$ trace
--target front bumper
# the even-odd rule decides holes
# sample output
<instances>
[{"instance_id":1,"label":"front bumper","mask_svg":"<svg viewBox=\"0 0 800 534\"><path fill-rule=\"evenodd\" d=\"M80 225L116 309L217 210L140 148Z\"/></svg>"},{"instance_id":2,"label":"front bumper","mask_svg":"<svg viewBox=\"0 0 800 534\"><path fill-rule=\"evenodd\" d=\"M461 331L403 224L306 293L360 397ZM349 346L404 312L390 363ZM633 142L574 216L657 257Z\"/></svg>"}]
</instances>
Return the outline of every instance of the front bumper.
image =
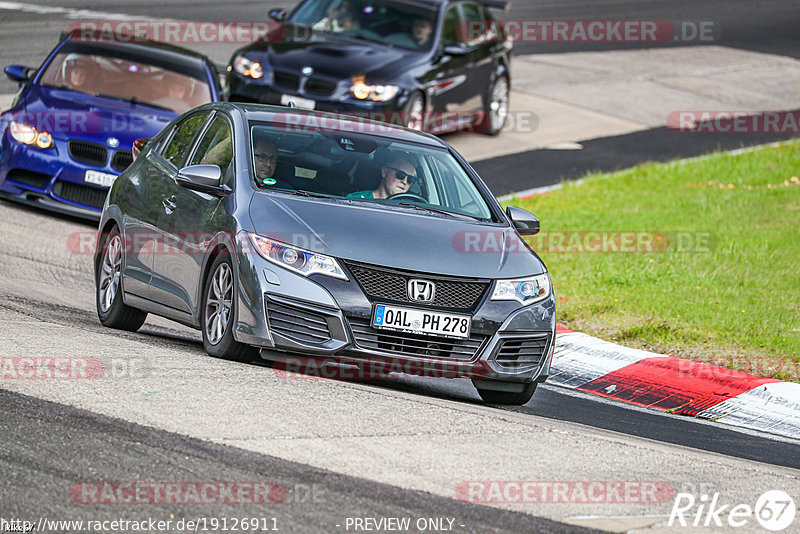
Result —
<instances>
[{"instance_id":1,"label":"front bumper","mask_svg":"<svg viewBox=\"0 0 800 534\"><path fill-rule=\"evenodd\" d=\"M130 151L123 149L116 150L106 149L108 154L104 163L93 165L81 163L72 159L68 146L68 139L54 139L54 145L46 150L20 144L13 140L6 131L0 137L0 197L10 200L95 221L99 220L104 202L109 188L86 183L84 179L86 171L91 169L102 173L119 175L123 168L118 165L121 158L115 158L117 151L126 157ZM85 143L100 146L95 143Z\"/></svg>"},{"instance_id":2,"label":"front bumper","mask_svg":"<svg viewBox=\"0 0 800 534\"><path fill-rule=\"evenodd\" d=\"M441 378L464 378L513 382L544 381L549 373L555 339L555 306L552 294L546 299L528 306L509 301L492 301L488 298L494 286L490 284L472 313L472 331L469 339L456 339L375 329L370 324L375 300L368 297L349 270L347 281L316 275L310 278L282 269L253 254L239 254L237 273L239 277L238 311L234 336L237 341L262 348L263 359L298 363L297 357L317 360L311 367L315 369L324 364L342 364L367 369L365 376L380 377L381 373L398 373ZM393 302L404 307L410 304Z\"/></svg>"},{"instance_id":3,"label":"front bumper","mask_svg":"<svg viewBox=\"0 0 800 534\"><path fill-rule=\"evenodd\" d=\"M392 114L403 110L410 95L407 91L401 90L395 98L386 102L378 102L370 100L358 100L352 97L349 92L349 83L339 82L334 90L330 93L321 94L307 91L302 83L296 88L285 88L267 83L262 80L250 80L238 75L229 75L226 95L228 100L234 102L260 103L274 105L282 105L281 99L285 95L293 96L313 100L315 104L314 109L318 111L348 114L386 122L392 118Z\"/></svg>"}]
</instances>

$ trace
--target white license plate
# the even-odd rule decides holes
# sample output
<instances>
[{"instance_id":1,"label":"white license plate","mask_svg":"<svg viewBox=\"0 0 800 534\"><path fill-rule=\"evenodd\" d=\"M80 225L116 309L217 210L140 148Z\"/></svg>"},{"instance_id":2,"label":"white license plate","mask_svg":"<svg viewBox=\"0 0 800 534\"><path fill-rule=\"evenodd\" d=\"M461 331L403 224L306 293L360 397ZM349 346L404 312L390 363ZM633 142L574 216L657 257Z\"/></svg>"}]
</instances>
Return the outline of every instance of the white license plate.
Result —
<instances>
[{"instance_id":1,"label":"white license plate","mask_svg":"<svg viewBox=\"0 0 800 534\"><path fill-rule=\"evenodd\" d=\"M92 170L86 170L84 179L86 183L94 184L110 188L111 186L117 178L117 175L109 174L96 171Z\"/></svg>"},{"instance_id":2,"label":"white license plate","mask_svg":"<svg viewBox=\"0 0 800 534\"><path fill-rule=\"evenodd\" d=\"M281 98L281 105L287 106L293 102L298 108L311 110L315 109L316 102L312 99L308 99L292 95L283 94Z\"/></svg>"},{"instance_id":3,"label":"white license plate","mask_svg":"<svg viewBox=\"0 0 800 534\"><path fill-rule=\"evenodd\" d=\"M457 314L377 304L374 309L372 321L372 327L429 335L438 335L461 338L468 338L471 330L471 316Z\"/></svg>"}]
</instances>

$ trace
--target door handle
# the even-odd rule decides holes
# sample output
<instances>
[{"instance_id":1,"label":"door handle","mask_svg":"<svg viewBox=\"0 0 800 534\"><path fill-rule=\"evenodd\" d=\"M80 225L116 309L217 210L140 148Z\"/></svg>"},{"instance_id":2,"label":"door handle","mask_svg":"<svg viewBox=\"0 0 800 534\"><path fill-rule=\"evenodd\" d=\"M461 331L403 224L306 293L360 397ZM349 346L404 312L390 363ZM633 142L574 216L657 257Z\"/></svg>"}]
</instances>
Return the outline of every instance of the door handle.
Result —
<instances>
[{"instance_id":1,"label":"door handle","mask_svg":"<svg viewBox=\"0 0 800 534\"><path fill-rule=\"evenodd\" d=\"M171 214L177 207L176 198L174 194L170 197L161 200L167 214Z\"/></svg>"}]
</instances>

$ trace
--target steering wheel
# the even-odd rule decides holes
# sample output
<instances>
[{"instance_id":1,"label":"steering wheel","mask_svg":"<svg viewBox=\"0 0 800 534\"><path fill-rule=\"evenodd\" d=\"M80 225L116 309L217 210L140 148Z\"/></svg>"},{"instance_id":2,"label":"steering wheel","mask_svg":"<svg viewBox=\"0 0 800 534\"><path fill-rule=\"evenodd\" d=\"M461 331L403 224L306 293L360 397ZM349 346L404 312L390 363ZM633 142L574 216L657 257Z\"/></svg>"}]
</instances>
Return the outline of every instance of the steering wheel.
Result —
<instances>
[{"instance_id":1,"label":"steering wheel","mask_svg":"<svg viewBox=\"0 0 800 534\"><path fill-rule=\"evenodd\" d=\"M402 193L398 193L390 196L385 199L388 200L403 200L405 199L419 201L427 204L429 202L425 198L420 195L413 193L407 192Z\"/></svg>"}]
</instances>

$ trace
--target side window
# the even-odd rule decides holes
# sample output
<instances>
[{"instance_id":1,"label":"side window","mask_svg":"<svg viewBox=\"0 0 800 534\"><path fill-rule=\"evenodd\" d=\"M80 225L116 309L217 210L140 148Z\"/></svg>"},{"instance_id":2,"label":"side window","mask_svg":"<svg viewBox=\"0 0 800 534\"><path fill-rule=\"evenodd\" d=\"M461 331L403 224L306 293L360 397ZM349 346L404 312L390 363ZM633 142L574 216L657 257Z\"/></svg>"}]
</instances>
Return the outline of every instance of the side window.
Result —
<instances>
[{"instance_id":1,"label":"side window","mask_svg":"<svg viewBox=\"0 0 800 534\"><path fill-rule=\"evenodd\" d=\"M211 124L200 141L190 161L190 165L201 164L210 164L219 166L222 172L222 176L225 176L232 163L233 158L231 129L227 121L222 117L216 117Z\"/></svg>"},{"instance_id":2,"label":"side window","mask_svg":"<svg viewBox=\"0 0 800 534\"><path fill-rule=\"evenodd\" d=\"M459 21L458 6L453 4L447 11L444 18L442 38L444 43L449 44L458 44L460 41L458 37L459 29Z\"/></svg>"},{"instance_id":3,"label":"side window","mask_svg":"<svg viewBox=\"0 0 800 534\"><path fill-rule=\"evenodd\" d=\"M186 158L191 147L196 134L203 124L208 115L204 114L197 114L190 117L178 126L163 153L165 158L178 168L181 168L182 164Z\"/></svg>"},{"instance_id":4,"label":"side window","mask_svg":"<svg viewBox=\"0 0 800 534\"><path fill-rule=\"evenodd\" d=\"M473 44L482 40L486 27L486 20L483 11L479 5L466 3L462 5L462 21L460 25L461 32L459 34L461 44Z\"/></svg>"}]
</instances>

